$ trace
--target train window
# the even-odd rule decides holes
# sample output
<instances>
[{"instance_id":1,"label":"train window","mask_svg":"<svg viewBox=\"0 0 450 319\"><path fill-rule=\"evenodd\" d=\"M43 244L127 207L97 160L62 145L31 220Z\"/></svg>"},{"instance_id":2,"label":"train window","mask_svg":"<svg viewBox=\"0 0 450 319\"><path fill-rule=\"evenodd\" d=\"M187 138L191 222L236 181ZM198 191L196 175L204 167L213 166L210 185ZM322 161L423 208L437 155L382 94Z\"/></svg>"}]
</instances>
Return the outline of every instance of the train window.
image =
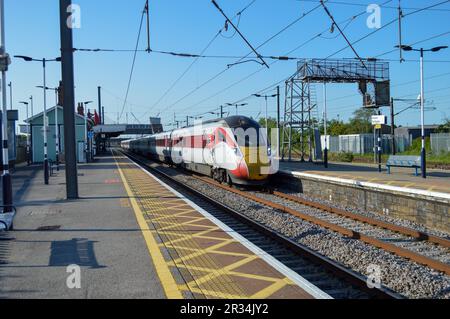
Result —
<instances>
[{"instance_id":1,"label":"train window","mask_svg":"<svg viewBox=\"0 0 450 319\"><path fill-rule=\"evenodd\" d=\"M226 138L224 134L220 131L219 132L219 142L226 142Z\"/></svg>"}]
</instances>

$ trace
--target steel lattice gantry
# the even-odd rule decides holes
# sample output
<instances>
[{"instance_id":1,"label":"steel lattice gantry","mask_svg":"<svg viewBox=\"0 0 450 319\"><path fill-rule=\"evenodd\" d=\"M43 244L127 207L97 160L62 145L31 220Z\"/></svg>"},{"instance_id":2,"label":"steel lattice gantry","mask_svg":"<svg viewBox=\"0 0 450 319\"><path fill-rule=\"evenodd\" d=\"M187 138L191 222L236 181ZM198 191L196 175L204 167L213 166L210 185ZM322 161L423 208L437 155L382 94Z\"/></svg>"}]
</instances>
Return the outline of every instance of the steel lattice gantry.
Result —
<instances>
[{"instance_id":1,"label":"steel lattice gantry","mask_svg":"<svg viewBox=\"0 0 450 319\"><path fill-rule=\"evenodd\" d=\"M282 135L282 161L287 157L291 160L294 151L297 147L300 152L300 157L303 162L308 148L309 160L313 160L313 150L316 146L315 159L320 158L321 154L317 147L320 142L320 134L318 129L319 119L319 113L314 83L358 83L360 93L363 95L363 103L364 107L376 108L389 105L390 97L389 63L373 59L360 61L353 59L332 60L328 59L306 59L298 62L297 72L286 81L285 102L285 108Z\"/></svg>"}]
</instances>

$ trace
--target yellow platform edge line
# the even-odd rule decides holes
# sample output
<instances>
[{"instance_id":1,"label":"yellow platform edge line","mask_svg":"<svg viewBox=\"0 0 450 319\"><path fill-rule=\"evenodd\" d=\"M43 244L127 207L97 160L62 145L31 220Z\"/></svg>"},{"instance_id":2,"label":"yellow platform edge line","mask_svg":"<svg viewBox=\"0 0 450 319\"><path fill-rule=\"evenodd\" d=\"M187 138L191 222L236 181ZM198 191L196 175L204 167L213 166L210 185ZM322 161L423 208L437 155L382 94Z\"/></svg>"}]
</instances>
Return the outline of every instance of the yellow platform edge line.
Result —
<instances>
[{"instance_id":1,"label":"yellow platform edge line","mask_svg":"<svg viewBox=\"0 0 450 319\"><path fill-rule=\"evenodd\" d=\"M152 260L159 279L166 295L168 299L184 299L182 293L179 289L163 256L155 239L152 234L140 208L122 171L119 164L116 159L116 156L113 154L114 159L118 168L119 174L121 177L123 184L128 195L138 223L147 246L150 256Z\"/></svg>"}]
</instances>

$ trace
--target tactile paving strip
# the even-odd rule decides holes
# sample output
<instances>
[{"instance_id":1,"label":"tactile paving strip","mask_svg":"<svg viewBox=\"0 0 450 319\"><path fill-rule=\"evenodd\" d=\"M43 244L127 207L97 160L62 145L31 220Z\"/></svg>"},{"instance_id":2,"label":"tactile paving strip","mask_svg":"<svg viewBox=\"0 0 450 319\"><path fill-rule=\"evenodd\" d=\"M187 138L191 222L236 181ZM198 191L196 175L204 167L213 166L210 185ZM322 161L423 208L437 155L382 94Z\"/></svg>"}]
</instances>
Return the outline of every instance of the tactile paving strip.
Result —
<instances>
[{"instance_id":1,"label":"tactile paving strip","mask_svg":"<svg viewBox=\"0 0 450 319\"><path fill-rule=\"evenodd\" d=\"M309 294L291 280L275 269L259 256L248 249L187 203L127 159L123 157L117 158L119 169L141 210L153 236L158 243L159 248L184 298L255 298L259 299L270 298L313 298Z\"/></svg>"}]
</instances>

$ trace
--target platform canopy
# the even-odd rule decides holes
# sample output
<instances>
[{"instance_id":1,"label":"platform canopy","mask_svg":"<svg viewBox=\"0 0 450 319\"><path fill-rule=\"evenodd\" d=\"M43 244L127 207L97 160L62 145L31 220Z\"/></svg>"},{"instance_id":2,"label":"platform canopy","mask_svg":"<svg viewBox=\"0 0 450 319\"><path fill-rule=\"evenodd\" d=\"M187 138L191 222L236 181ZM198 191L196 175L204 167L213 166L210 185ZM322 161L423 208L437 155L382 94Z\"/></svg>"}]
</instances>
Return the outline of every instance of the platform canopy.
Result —
<instances>
[{"instance_id":1,"label":"platform canopy","mask_svg":"<svg viewBox=\"0 0 450 319\"><path fill-rule=\"evenodd\" d=\"M105 134L110 136L114 136L116 137L122 135L148 135L158 133L162 131L162 125L140 124L109 124L105 125L98 125L93 128L95 134Z\"/></svg>"}]
</instances>

